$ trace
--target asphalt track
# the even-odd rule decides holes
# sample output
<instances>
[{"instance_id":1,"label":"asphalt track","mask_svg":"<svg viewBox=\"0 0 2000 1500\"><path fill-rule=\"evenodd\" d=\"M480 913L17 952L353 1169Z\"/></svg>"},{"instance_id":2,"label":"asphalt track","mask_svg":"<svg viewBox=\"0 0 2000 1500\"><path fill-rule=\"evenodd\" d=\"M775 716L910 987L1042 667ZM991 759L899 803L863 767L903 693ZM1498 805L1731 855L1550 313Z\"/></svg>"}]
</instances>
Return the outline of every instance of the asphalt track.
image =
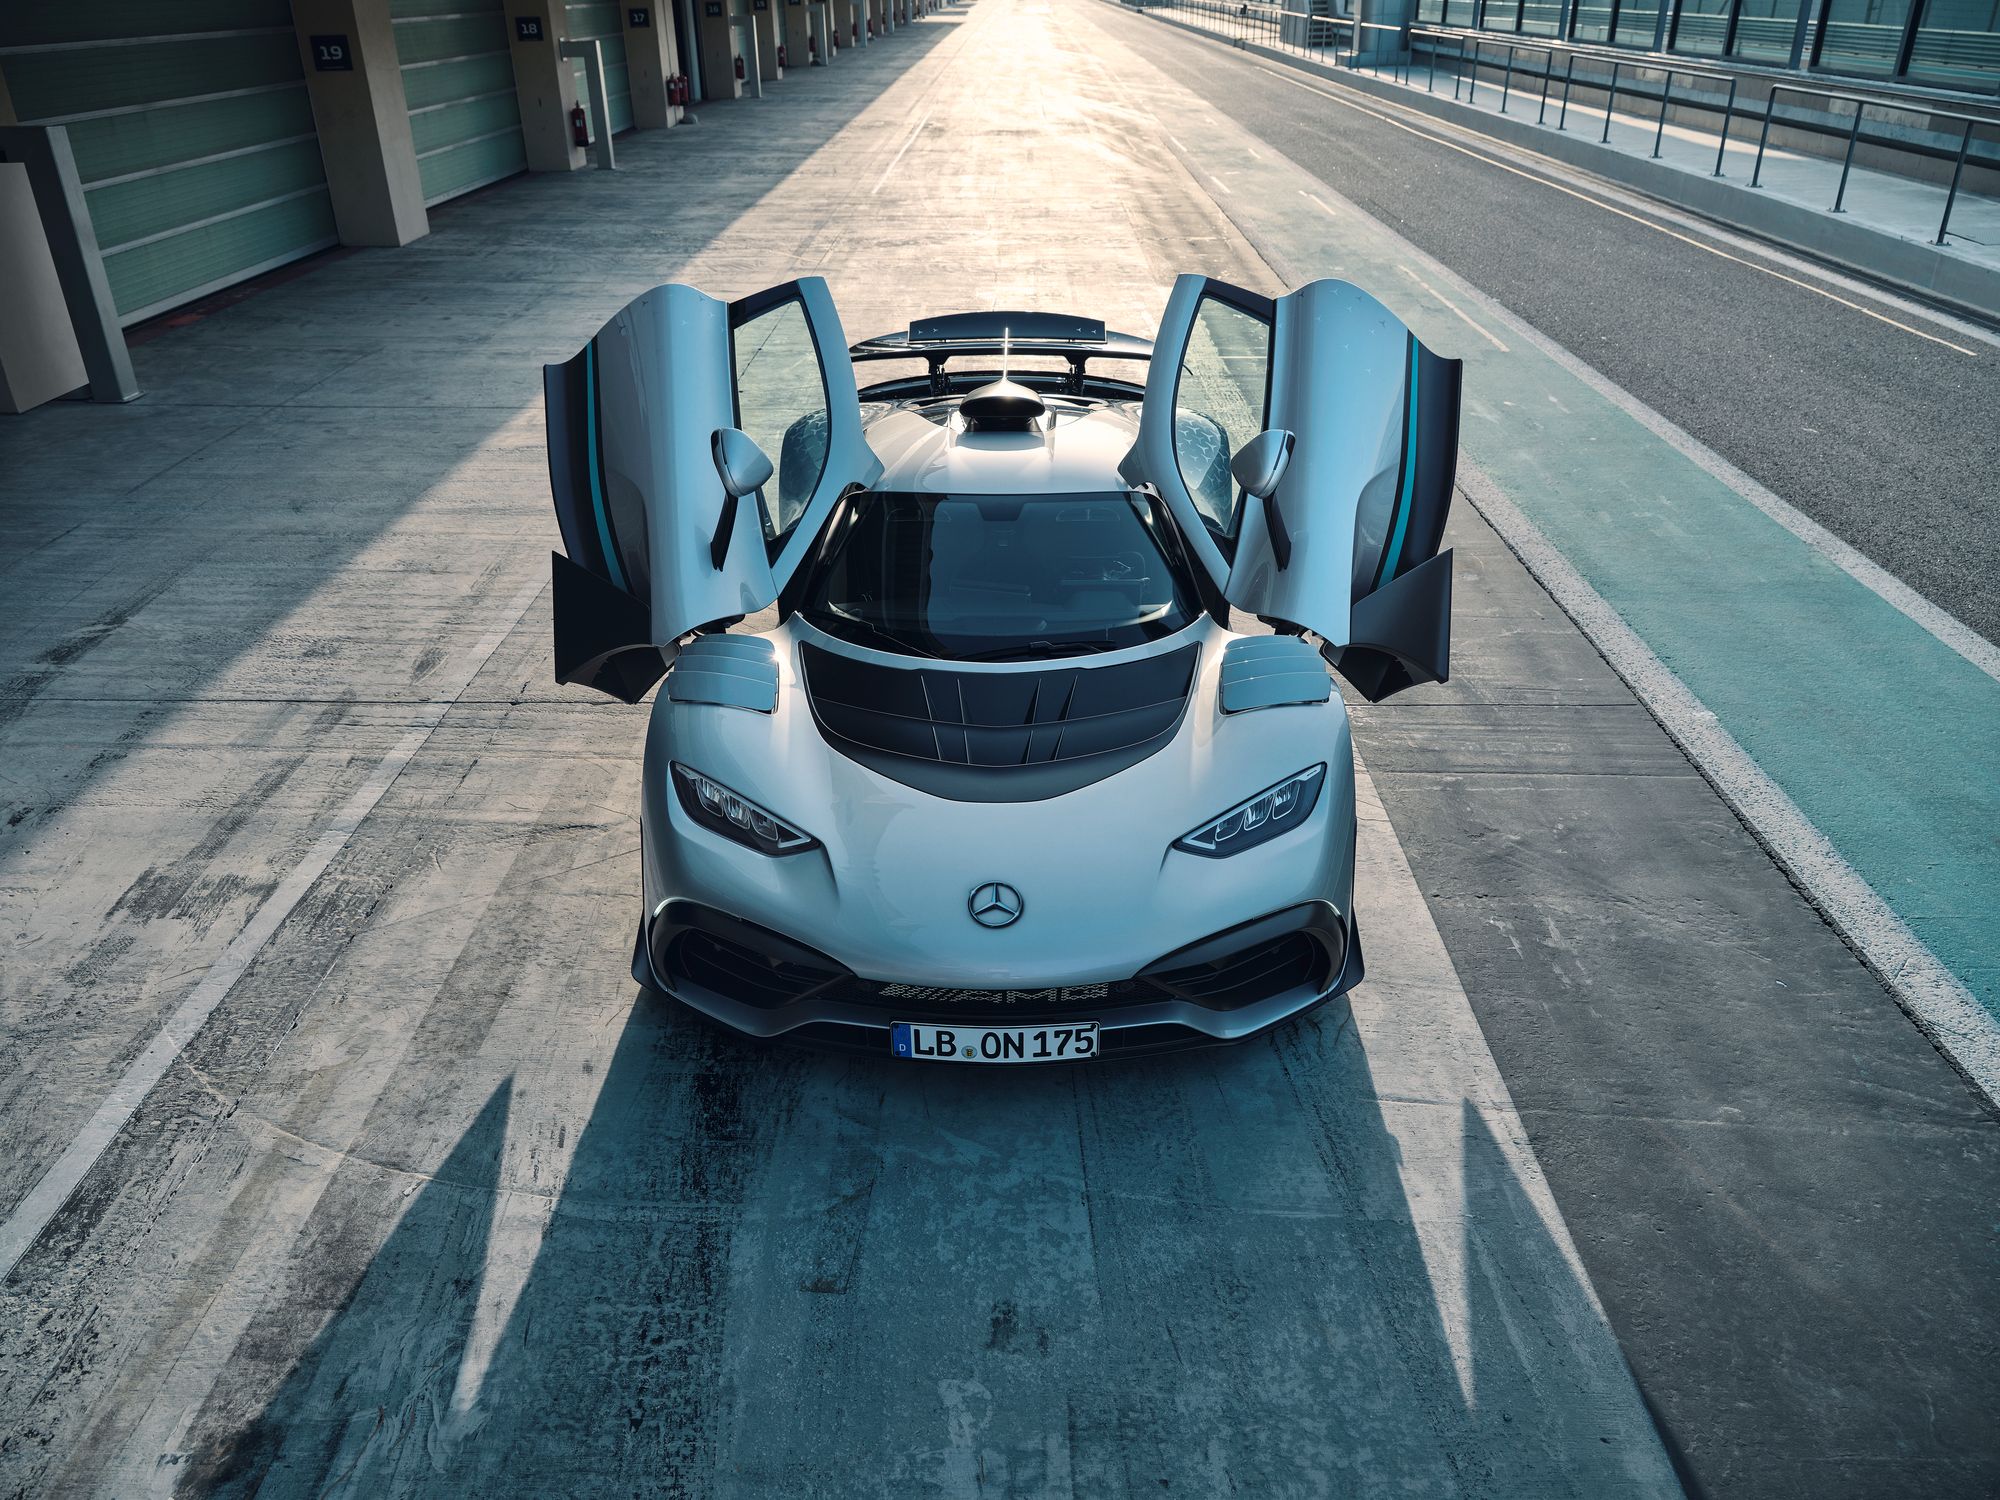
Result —
<instances>
[{"instance_id":1,"label":"asphalt track","mask_svg":"<svg viewBox=\"0 0 2000 1500\"><path fill-rule=\"evenodd\" d=\"M1338 189L1344 196L1990 639L2000 635L2000 525L2000 347L1959 339L1972 358L1733 260L1711 255L1552 185L1567 175L1537 167L1526 177L1494 170L1489 159L1520 160L1506 149L1465 137L1482 155L1460 155L1360 111L1315 99L1272 79L1268 65L1163 26L1121 27L1118 38L1262 142ZM1739 256L1737 247L1696 230L1693 237ZM1677 217L1639 215L1687 234ZM1435 122L1413 116L1426 130L1445 133Z\"/></svg>"},{"instance_id":2,"label":"asphalt track","mask_svg":"<svg viewBox=\"0 0 2000 1500\"><path fill-rule=\"evenodd\" d=\"M0 1213L24 1254L0 1287L0 1491L23 1495L787 1495L1456 1494L1983 1495L2000 1485L1992 1203L2000 1199L2000 1129L1477 515L1459 507L1455 681L1358 714L1369 979L1352 1004L1256 1045L1117 1068L977 1078L737 1045L629 984L640 714L550 685L544 551L551 540L536 377L640 289L676 277L733 295L806 270L827 274L856 337L949 307L1076 307L1143 330L1181 268L1278 289L1228 199L1159 143L1200 101L1151 68L1106 7L986 0L679 131L621 142L621 174L515 180L440 211L427 241L343 258L165 332L136 351L148 400L116 411L57 407L0 434L0 587L32 604L0 618L0 938ZM209 1005L151 1089L120 1090L195 1003ZM37 1220L34 1186L87 1143L77 1189ZM1366 248L1340 227L1269 240L1274 256Z\"/></svg>"}]
</instances>

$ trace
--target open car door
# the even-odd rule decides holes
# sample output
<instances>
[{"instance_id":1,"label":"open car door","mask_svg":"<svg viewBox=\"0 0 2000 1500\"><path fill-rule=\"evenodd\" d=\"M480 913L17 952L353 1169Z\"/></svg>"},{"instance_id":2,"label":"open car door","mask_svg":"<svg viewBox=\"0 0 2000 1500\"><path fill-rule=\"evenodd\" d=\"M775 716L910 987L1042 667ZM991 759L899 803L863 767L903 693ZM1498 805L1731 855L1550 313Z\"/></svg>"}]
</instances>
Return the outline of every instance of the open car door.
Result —
<instances>
[{"instance_id":1,"label":"open car door","mask_svg":"<svg viewBox=\"0 0 2000 1500\"><path fill-rule=\"evenodd\" d=\"M1422 681L1444 681L1449 671L1450 553L1438 554L1454 485L1462 366L1431 352L1380 302L1348 282L1318 280L1274 301L1206 277L1184 274L1176 283L1155 342L1138 441L1124 466L1128 478L1157 487L1232 607L1315 633L1332 664L1372 702ZM1269 495L1247 496L1229 470L1233 455L1266 428L1291 433L1290 457Z\"/></svg>"},{"instance_id":2,"label":"open car door","mask_svg":"<svg viewBox=\"0 0 2000 1500\"><path fill-rule=\"evenodd\" d=\"M719 626L770 605L798 565L841 494L851 485L872 483L882 470L863 437L855 379L842 329L824 280L813 276L726 304L684 284L661 285L629 303L570 361L543 367L551 488L565 551L553 557L556 676L635 703L661 678L679 639L702 627ZM733 457L740 484L742 446L723 452L730 428L749 434L774 468L754 493L732 494L723 477Z\"/></svg>"}]
</instances>

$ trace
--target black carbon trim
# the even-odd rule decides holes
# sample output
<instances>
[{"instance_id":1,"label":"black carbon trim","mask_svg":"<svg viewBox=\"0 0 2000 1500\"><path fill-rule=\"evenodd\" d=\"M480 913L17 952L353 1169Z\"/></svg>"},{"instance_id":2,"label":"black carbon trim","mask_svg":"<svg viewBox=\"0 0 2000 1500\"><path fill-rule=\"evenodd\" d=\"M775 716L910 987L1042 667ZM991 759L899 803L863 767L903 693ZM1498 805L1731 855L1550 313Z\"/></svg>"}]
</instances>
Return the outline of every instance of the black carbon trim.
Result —
<instances>
[{"instance_id":1,"label":"black carbon trim","mask_svg":"<svg viewBox=\"0 0 2000 1500\"><path fill-rule=\"evenodd\" d=\"M1146 759L1173 739L1187 708L1200 650L1198 644L1116 665L985 673L881 665L802 643L801 662L815 723L831 747L859 763L909 787L950 800L999 803L1043 800L1087 787Z\"/></svg>"}]
</instances>

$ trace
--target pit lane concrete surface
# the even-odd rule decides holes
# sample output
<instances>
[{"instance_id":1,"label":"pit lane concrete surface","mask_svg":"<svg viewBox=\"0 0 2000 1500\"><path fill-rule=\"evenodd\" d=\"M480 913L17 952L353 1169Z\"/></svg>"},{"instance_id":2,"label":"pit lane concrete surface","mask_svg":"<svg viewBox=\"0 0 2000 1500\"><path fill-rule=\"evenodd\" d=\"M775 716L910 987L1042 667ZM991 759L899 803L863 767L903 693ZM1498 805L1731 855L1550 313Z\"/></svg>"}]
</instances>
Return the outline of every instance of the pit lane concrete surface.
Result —
<instances>
[{"instance_id":1,"label":"pit lane concrete surface","mask_svg":"<svg viewBox=\"0 0 2000 1500\"><path fill-rule=\"evenodd\" d=\"M438 211L425 241L338 257L159 329L134 351L148 398L125 409L58 406L0 428L0 797L0 1140L0 1492L23 1495L1561 1495L1987 1493L1994 1487L1996 1123L1469 504L1459 506L1455 681L1357 713L1368 980L1345 1005L1245 1047L1102 1067L961 1071L741 1045L631 985L642 714L551 683L539 364L568 356L632 295L668 279L735 296L803 272L827 275L853 338L939 311L1010 305L1079 311L1148 333L1177 270L1270 290L1346 232L1336 223L1289 245L1161 143L1200 101L1136 51L1101 5L977 0L678 130L620 141L620 173L515 179ZM1372 286L1446 353L1467 337L1426 301Z\"/></svg>"}]
</instances>

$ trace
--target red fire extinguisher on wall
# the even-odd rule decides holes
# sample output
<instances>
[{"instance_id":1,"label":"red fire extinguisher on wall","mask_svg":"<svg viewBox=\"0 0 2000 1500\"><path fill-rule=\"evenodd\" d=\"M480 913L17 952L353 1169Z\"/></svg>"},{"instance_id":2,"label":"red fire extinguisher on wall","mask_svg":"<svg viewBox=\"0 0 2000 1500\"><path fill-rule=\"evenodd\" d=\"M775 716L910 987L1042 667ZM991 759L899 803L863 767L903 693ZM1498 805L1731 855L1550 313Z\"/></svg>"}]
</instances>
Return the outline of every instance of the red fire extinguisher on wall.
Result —
<instances>
[{"instance_id":1,"label":"red fire extinguisher on wall","mask_svg":"<svg viewBox=\"0 0 2000 1500\"><path fill-rule=\"evenodd\" d=\"M818 57L817 35L809 33L808 39L809 55L809 63L817 63Z\"/></svg>"},{"instance_id":2,"label":"red fire extinguisher on wall","mask_svg":"<svg viewBox=\"0 0 2000 1500\"><path fill-rule=\"evenodd\" d=\"M586 148L589 143L586 115L580 103L573 106L570 112L570 121L573 143L577 148Z\"/></svg>"},{"instance_id":3,"label":"red fire extinguisher on wall","mask_svg":"<svg viewBox=\"0 0 2000 1500\"><path fill-rule=\"evenodd\" d=\"M777 49L777 66L782 72L788 65L787 47L781 43Z\"/></svg>"},{"instance_id":4,"label":"red fire extinguisher on wall","mask_svg":"<svg viewBox=\"0 0 2000 1500\"><path fill-rule=\"evenodd\" d=\"M734 60L734 76L740 82L746 78L745 63L741 55L735 55Z\"/></svg>"}]
</instances>

